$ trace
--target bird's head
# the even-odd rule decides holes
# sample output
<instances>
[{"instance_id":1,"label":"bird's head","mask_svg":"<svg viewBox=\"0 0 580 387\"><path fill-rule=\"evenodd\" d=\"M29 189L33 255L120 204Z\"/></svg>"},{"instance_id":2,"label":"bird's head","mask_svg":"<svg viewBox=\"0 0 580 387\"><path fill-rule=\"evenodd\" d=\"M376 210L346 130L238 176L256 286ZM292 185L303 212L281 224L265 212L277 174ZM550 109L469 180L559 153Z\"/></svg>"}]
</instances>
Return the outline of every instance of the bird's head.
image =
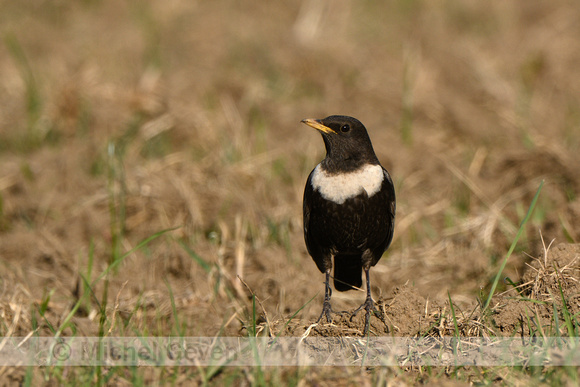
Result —
<instances>
[{"instance_id":1,"label":"bird's head","mask_svg":"<svg viewBox=\"0 0 580 387\"><path fill-rule=\"evenodd\" d=\"M378 160L375 154L365 126L355 118L347 116L334 115L321 119L304 119L301 122L320 131L322 135L326 148L327 153L326 158L323 162L326 169L330 170L343 171L354 170L366 164L379 164Z\"/></svg>"}]
</instances>

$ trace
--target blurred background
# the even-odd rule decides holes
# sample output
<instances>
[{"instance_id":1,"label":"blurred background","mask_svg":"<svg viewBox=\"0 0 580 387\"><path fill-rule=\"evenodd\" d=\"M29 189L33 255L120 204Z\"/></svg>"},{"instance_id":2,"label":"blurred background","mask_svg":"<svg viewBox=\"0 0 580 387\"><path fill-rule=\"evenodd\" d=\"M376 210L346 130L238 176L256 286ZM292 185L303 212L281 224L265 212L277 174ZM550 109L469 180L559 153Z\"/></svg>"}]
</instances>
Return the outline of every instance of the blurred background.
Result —
<instances>
[{"instance_id":1,"label":"blurred background","mask_svg":"<svg viewBox=\"0 0 580 387\"><path fill-rule=\"evenodd\" d=\"M5 318L2 335L25 335L34 329L48 334L59 326L85 336L107 331L120 335L128 329L166 335L180 329L188 335L240 334L247 321L252 292L260 299L269 320L285 319L315 297L300 313L300 319L314 321L319 314L324 280L305 250L302 233L302 194L307 175L326 154L320 135L299 120L341 114L355 116L366 125L378 156L395 180L398 203L394 243L372 272L373 294L377 299L406 283L425 298L446 299L448 290L457 303L471 304L490 284L542 179L545 183L532 218L505 272L515 282L528 259L542 252L541 235L547 243L580 241L580 2L568 1L483 2L475 1L353 1L307 0L291 2L166 0L0 1L0 307ZM364 293L334 294L335 309L354 308L362 302Z\"/></svg>"}]
</instances>

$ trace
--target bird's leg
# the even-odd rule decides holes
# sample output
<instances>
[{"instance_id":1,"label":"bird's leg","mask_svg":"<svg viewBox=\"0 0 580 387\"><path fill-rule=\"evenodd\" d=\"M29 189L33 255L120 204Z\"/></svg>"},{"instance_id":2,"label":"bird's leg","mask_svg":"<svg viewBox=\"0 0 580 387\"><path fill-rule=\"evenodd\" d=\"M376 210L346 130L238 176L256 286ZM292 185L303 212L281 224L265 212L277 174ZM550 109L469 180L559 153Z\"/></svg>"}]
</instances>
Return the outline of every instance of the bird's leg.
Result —
<instances>
[{"instance_id":1,"label":"bird's leg","mask_svg":"<svg viewBox=\"0 0 580 387\"><path fill-rule=\"evenodd\" d=\"M382 320L382 316L378 310L375 306L371 295L370 280L370 268L364 268L366 279L367 296L365 302L355 310L351 316L351 321L360 310L364 308L366 312L365 317L365 322L364 335L367 335L370 327L370 318L371 312Z\"/></svg>"},{"instance_id":2,"label":"bird's leg","mask_svg":"<svg viewBox=\"0 0 580 387\"><path fill-rule=\"evenodd\" d=\"M332 292L330 286L330 268L325 273L325 295L322 312L320 316L317 321L317 324L321 320L324 315L326 318L327 322L332 323L331 313L333 312L331 306L330 301Z\"/></svg>"}]
</instances>

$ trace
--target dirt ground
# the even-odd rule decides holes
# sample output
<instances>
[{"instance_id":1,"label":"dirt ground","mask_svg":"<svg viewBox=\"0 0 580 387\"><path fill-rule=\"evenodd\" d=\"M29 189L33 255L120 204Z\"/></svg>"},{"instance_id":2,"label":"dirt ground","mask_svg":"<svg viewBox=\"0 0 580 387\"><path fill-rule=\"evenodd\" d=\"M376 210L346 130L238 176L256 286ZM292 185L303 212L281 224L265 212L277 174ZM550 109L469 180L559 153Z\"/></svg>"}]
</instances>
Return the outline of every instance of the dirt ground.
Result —
<instances>
[{"instance_id":1,"label":"dirt ground","mask_svg":"<svg viewBox=\"0 0 580 387\"><path fill-rule=\"evenodd\" d=\"M336 316L334 323L314 325L322 307L323 279L305 249L302 232L302 193L308 173L325 155L320 135L299 120L346 113L365 123L378 157L393 177L398 198L394 243L371 273L372 292L384 319L372 318L371 335L448 335L485 336L547 333L554 325L554 314L579 313L580 201L580 5L571 1L498 2L453 1L371 2L305 0L300 2L170 1L126 1L90 0L78 2L0 1L0 222L0 329L2 336L51 335L61 327L64 335L133 335L244 336L255 322L261 335L361 335L363 317ZM534 211L506 267L488 309L482 309L493 281L541 182L545 182ZM365 300L363 291L333 292L333 309L351 312ZM253 320L252 294L256 300L257 321ZM451 319L451 298L457 319Z\"/></svg>"},{"instance_id":2,"label":"dirt ground","mask_svg":"<svg viewBox=\"0 0 580 387\"><path fill-rule=\"evenodd\" d=\"M580 244L559 244L542 257L532 260L523 273L522 283L518 286L519 291L514 287L492 298L492 313L485 319L480 305L474 300L455 311L459 329L462 336L471 337L506 336L530 336L538 333L525 322L531 317L534 322L534 327L550 327L553 323L553 303L562 308L562 299L566 299L566 306L571 314L575 315L580 311L578 274L580 255ZM405 284L396 287L377 302L381 317L371 317L371 333L380 336L394 336L417 337L428 335L438 337L454 335L455 323L449 313L450 305L448 300L440 299L431 300L421 295L415 287ZM318 324L302 321L286 326L283 335L296 336L357 336L364 332L364 317L361 312L353 318L351 312L336 316L332 324ZM273 330L277 335L279 331L275 325ZM568 334L564 329L560 334ZM530 300L543 301L538 303Z\"/></svg>"}]
</instances>

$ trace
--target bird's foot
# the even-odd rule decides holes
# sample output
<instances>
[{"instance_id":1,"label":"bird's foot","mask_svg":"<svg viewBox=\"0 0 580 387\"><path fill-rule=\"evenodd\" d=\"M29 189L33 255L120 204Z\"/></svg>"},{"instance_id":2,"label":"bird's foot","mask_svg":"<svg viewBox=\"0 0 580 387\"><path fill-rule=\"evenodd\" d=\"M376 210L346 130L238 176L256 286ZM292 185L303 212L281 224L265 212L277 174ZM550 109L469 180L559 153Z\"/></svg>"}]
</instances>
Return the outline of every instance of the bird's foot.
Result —
<instances>
[{"instance_id":1,"label":"bird's foot","mask_svg":"<svg viewBox=\"0 0 580 387\"><path fill-rule=\"evenodd\" d=\"M357 314L360 310L364 308L366 312L365 315L365 322L364 335L368 334L370 326L370 319L371 313L378 317L383 323L385 322L382 314L376 307L371 297L367 297L366 301L354 311L351 315L351 321Z\"/></svg>"},{"instance_id":2,"label":"bird's foot","mask_svg":"<svg viewBox=\"0 0 580 387\"><path fill-rule=\"evenodd\" d=\"M316 322L319 323L323 317L326 317L326 319L328 323L332 323L333 321L331 315L332 313L336 313L332 310L331 305L329 300L325 300L323 303L323 308L321 314Z\"/></svg>"}]
</instances>

